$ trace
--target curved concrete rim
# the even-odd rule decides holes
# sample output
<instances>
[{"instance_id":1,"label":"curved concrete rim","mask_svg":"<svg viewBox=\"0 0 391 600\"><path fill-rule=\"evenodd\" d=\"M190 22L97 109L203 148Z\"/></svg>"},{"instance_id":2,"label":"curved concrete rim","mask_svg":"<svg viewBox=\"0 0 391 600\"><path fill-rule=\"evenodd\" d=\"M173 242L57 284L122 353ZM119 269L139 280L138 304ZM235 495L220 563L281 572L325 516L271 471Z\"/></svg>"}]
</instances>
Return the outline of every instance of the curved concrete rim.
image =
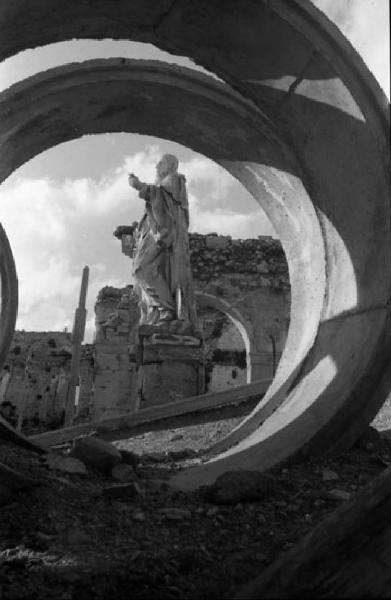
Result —
<instances>
[{"instance_id":1,"label":"curved concrete rim","mask_svg":"<svg viewBox=\"0 0 391 600\"><path fill-rule=\"evenodd\" d=\"M294 158L278 136L272 123L258 110L224 85L196 72L158 62L111 59L90 61L59 67L21 82L0 95L0 114L7 116L0 123L2 144L0 148L0 177L4 179L23 162L54 144L86 134L110 131L129 131L169 137L201 152L220 163L246 185L268 214L280 236L291 266L292 318L285 352L286 360L281 359L274 385L277 390L294 377L315 337L324 293L324 262L321 232L314 209L300 179L301 171ZM271 394L267 409L270 413L283 396ZM151 119L151 114L158 115L164 100L164 118ZM309 279L314 282L311 297L305 294ZM149 111L139 110L147 105ZM177 122L176 130L171 124ZM284 194L284 202L279 201Z\"/></svg>"},{"instance_id":2,"label":"curved concrete rim","mask_svg":"<svg viewBox=\"0 0 391 600\"><path fill-rule=\"evenodd\" d=\"M0 312L0 368L4 365L11 345L15 328L18 304L18 283L14 260L8 239L2 226L0 223L0 287L1 291Z\"/></svg>"},{"instance_id":3,"label":"curved concrete rim","mask_svg":"<svg viewBox=\"0 0 391 600\"><path fill-rule=\"evenodd\" d=\"M255 197L263 196L264 207L269 205L276 229L283 234L292 285L292 318L301 302L307 302L307 318L319 324L317 329L302 322L305 333L294 330L295 318L291 321L290 337L272 389L255 413L215 449L224 452L205 465L179 475L173 482L178 487L191 488L211 481L228 468L255 468L263 470L300 451L322 451L353 440L383 403L390 352L388 301L390 297L390 234L388 137L386 99L358 55L335 27L308 2L292 0L255 3L249 0L220 9L218 3L202 1L195 4L187 0L167 6L165 2L118 2L115 23L108 12L98 15L92 8L69 0L66 6L45 15L45 31L35 21L48 6L47 0L34 1L34 22L27 27L22 2L15 1L1 17L17 25L1 41L0 50L4 56L28 47L76 37L123 37L151 42L164 49L190 57L218 75L260 109L259 119L252 120L246 110L238 123L236 154L224 154L224 145L213 140L215 152L205 153L237 175ZM265 134L267 121L297 156L297 163L280 147L278 153L272 134L262 140L263 151L251 145L255 140L248 129L250 120ZM296 243L304 231L312 233L295 245L284 230L286 222ZM174 126L166 137L179 141L180 133ZM313 205L311 212L306 191L310 194ZM296 335L302 344L295 350ZM69 139L78 136L68 131ZM299 288L306 293L296 295Z\"/></svg>"}]
</instances>

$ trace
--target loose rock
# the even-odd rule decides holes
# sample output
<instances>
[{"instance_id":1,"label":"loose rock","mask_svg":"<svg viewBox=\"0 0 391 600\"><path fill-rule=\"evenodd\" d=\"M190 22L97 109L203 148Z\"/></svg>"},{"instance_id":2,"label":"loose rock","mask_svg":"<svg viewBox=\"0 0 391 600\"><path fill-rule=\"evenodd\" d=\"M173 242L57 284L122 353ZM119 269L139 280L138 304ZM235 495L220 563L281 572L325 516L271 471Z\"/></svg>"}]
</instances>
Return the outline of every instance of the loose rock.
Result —
<instances>
[{"instance_id":1,"label":"loose rock","mask_svg":"<svg viewBox=\"0 0 391 600\"><path fill-rule=\"evenodd\" d=\"M133 467L128 464L123 463L119 463L112 468L111 472L111 476L114 480L122 483L126 483L134 480L136 477Z\"/></svg>"},{"instance_id":2,"label":"loose rock","mask_svg":"<svg viewBox=\"0 0 391 600\"><path fill-rule=\"evenodd\" d=\"M92 540L91 540L90 536L89 536L83 532L78 530L73 530L67 535L67 539L70 544L76 546L86 545L90 544Z\"/></svg>"},{"instance_id":3,"label":"loose rock","mask_svg":"<svg viewBox=\"0 0 391 600\"><path fill-rule=\"evenodd\" d=\"M184 448L186 449L175 451L171 451L168 453L170 458L173 460L183 460L197 456L197 452L195 450L188 448Z\"/></svg>"},{"instance_id":4,"label":"loose rock","mask_svg":"<svg viewBox=\"0 0 391 600\"><path fill-rule=\"evenodd\" d=\"M134 452L124 449L119 450L120 453L122 458L122 462L123 462L133 467L134 471L137 472L137 468L141 460L140 456Z\"/></svg>"},{"instance_id":5,"label":"loose rock","mask_svg":"<svg viewBox=\"0 0 391 600\"><path fill-rule=\"evenodd\" d=\"M322 470L322 477L323 481L326 481L339 480L339 476L336 472L326 468Z\"/></svg>"},{"instance_id":6,"label":"loose rock","mask_svg":"<svg viewBox=\"0 0 391 600\"><path fill-rule=\"evenodd\" d=\"M157 463L166 461L168 458L168 454L165 452L153 452L144 455L143 458L146 461L155 462Z\"/></svg>"},{"instance_id":7,"label":"loose rock","mask_svg":"<svg viewBox=\"0 0 391 600\"><path fill-rule=\"evenodd\" d=\"M142 494L140 486L134 482L123 484L117 484L107 487L103 489L103 496L107 498L113 499L118 498L132 498Z\"/></svg>"},{"instance_id":8,"label":"loose rock","mask_svg":"<svg viewBox=\"0 0 391 600\"><path fill-rule=\"evenodd\" d=\"M363 449L370 453L377 451L382 451L384 448L384 440L378 431L373 427L369 426L356 442L355 446Z\"/></svg>"},{"instance_id":9,"label":"loose rock","mask_svg":"<svg viewBox=\"0 0 391 600\"><path fill-rule=\"evenodd\" d=\"M241 502L260 500L270 495L274 489L274 481L269 477L264 475L257 471L230 471L218 477L213 485L204 488L204 496L207 501L217 504L237 504Z\"/></svg>"},{"instance_id":10,"label":"loose rock","mask_svg":"<svg viewBox=\"0 0 391 600\"><path fill-rule=\"evenodd\" d=\"M168 508L160 509L157 511L159 515L160 514L164 515L167 519L175 521L180 521L191 517L191 511L186 509L181 509L173 507L172 508Z\"/></svg>"},{"instance_id":11,"label":"loose rock","mask_svg":"<svg viewBox=\"0 0 391 600\"><path fill-rule=\"evenodd\" d=\"M337 489L336 488L326 492L326 497L329 499L339 501L346 501L350 499L351 498L351 494L350 493L343 490Z\"/></svg>"},{"instance_id":12,"label":"loose rock","mask_svg":"<svg viewBox=\"0 0 391 600\"><path fill-rule=\"evenodd\" d=\"M218 507L214 506L216 507L211 507L211 508L207 510L206 515L209 517L216 515L219 511Z\"/></svg>"},{"instance_id":13,"label":"loose rock","mask_svg":"<svg viewBox=\"0 0 391 600\"><path fill-rule=\"evenodd\" d=\"M146 516L145 515L142 511L139 511L135 513L134 512L133 519L139 522L143 522L146 520Z\"/></svg>"},{"instance_id":14,"label":"loose rock","mask_svg":"<svg viewBox=\"0 0 391 600\"><path fill-rule=\"evenodd\" d=\"M51 469L56 470L70 474L81 475L88 475L87 469L84 463L80 460L76 458L69 456L64 457L64 456L53 454L48 454L46 457L46 465Z\"/></svg>"},{"instance_id":15,"label":"loose rock","mask_svg":"<svg viewBox=\"0 0 391 600\"><path fill-rule=\"evenodd\" d=\"M89 468L100 472L104 474L110 474L112 467L116 464L121 462L122 458L120 452L112 445L100 439L90 436L88 436L77 441L69 456L79 459Z\"/></svg>"}]
</instances>

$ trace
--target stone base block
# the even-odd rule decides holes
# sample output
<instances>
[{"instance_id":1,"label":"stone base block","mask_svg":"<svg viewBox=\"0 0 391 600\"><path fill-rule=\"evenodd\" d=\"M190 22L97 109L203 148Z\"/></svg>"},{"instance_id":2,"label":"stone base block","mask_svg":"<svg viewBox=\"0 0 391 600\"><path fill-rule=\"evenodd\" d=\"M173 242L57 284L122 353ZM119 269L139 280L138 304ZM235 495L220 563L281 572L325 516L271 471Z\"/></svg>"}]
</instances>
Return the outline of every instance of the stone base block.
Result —
<instances>
[{"instance_id":1,"label":"stone base block","mask_svg":"<svg viewBox=\"0 0 391 600\"><path fill-rule=\"evenodd\" d=\"M95 375L94 388L92 417L94 420L102 418L106 412L118 408L122 410L133 410L137 396L137 377L136 366L132 368L117 370L97 370Z\"/></svg>"},{"instance_id":2,"label":"stone base block","mask_svg":"<svg viewBox=\"0 0 391 600\"><path fill-rule=\"evenodd\" d=\"M138 384L140 403L140 408L171 402L202 393L204 389L204 351L201 338L192 325L176 321L165 327L147 326L141 326L138 333L140 342L140 363L138 375ZM182 334L178 331L182 325Z\"/></svg>"},{"instance_id":3,"label":"stone base block","mask_svg":"<svg viewBox=\"0 0 391 600\"><path fill-rule=\"evenodd\" d=\"M179 361L185 363L194 363L196 364L203 361L203 348L195 348L191 346L157 344L149 344L143 346L141 362L143 364L156 363L161 363L164 361Z\"/></svg>"},{"instance_id":4,"label":"stone base block","mask_svg":"<svg viewBox=\"0 0 391 600\"><path fill-rule=\"evenodd\" d=\"M140 408L171 402L198 394L198 364L191 364L178 361L166 361L161 363L144 364L139 369L139 386L141 398Z\"/></svg>"},{"instance_id":5,"label":"stone base block","mask_svg":"<svg viewBox=\"0 0 391 600\"><path fill-rule=\"evenodd\" d=\"M129 353L113 354L103 353L101 352L96 354L95 359L95 364L97 371L103 371L107 370L113 372L120 370L131 369L132 363L131 356L130 358Z\"/></svg>"}]
</instances>

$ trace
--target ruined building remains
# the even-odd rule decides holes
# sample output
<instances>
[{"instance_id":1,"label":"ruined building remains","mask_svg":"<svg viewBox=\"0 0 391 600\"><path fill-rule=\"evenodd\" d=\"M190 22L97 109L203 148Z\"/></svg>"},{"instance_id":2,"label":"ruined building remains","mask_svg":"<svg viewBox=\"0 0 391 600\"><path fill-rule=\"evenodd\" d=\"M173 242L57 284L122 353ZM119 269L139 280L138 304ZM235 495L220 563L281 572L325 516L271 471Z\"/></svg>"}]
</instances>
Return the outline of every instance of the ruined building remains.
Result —
<instances>
[{"instance_id":1,"label":"ruined building remains","mask_svg":"<svg viewBox=\"0 0 391 600\"><path fill-rule=\"evenodd\" d=\"M270 380L273 376L283 349L289 324L290 290L287 266L282 248L278 240L266 236L257 239L237 240L215 234L201 235L193 232L190 237L191 266L195 285L198 318L203 332L204 361L199 376L197 393L217 391L260 379ZM137 380L137 372L140 361L137 335L139 314L137 299L130 284L122 288L105 287L100 291L95 305L96 329L94 344L84 344L82 348L80 383L77 416L81 418L91 415L95 418L104 418L125 413L138 407L142 408L162 401L163 393L160 389L152 392L153 403L140 396ZM70 370L72 348L70 332L32 332L16 331L8 360L2 372L0 385L1 401L9 400L15 408L12 418L16 424L18 416L28 425L60 426L64 415L67 380ZM177 361L173 355L168 367L176 377ZM186 378L183 378L182 391L177 397L187 397ZM159 357L151 357L148 367L154 369Z\"/></svg>"},{"instance_id":2,"label":"ruined building remains","mask_svg":"<svg viewBox=\"0 0 391 600\"><path fill-rule=\"evenodd\" d=\"M0 394L0 404L10 402L14 408L14 414L8 415L15 426L18 419L30 428L41 425L52 426L61 426L64 416L68 377L70 372L72 349L71 334L66 332L36 332L16 331L7 361L1 373ZM82 416L89 415L93 375L93 345L85 344L82 350L80 368L80 383L78 395L78 404L77 415Z\"/></svg>"},{"instance_id":3,"label":"ruined building remains","mask_svg":"<svg viewBox=\"0 0 391 600\"><path fill-rule=\"evenodd\" d=\"M191 262L199 320L203 332L205 353L203 371L199 376L198 393L213 391L260 379L272 379L284 346L289 323L290 293L288 269L280 242L269 237L244 240L233 240L228 236L220 236L216 234L202 235L194 233L190 235ZM108 287L101 290L96 305L95 372L93 410L96 418L118 415L138 407L148 407L152 401L140 395L137 372L140 361L137 334L137 326L139 315L137 301L132 285L119 289ZM180 379L181 374L175 370L178 364L177 357L173 355L171 359L172 377ZM163 402L164 390L156 390L152 404ZM161 357L151 355L149 365L152 369L161 361ZM189 395L184 387L181 397Z\"/></svg>"}]
</instances>

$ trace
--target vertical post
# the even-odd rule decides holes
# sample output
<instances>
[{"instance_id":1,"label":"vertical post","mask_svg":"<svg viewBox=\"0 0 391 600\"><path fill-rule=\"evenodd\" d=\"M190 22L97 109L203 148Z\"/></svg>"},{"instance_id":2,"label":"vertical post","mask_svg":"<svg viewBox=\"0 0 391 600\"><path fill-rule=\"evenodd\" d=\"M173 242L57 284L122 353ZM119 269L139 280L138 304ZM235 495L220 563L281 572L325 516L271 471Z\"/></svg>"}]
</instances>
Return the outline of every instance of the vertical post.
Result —
<instances>
[{"instance_id":1,"label":"vertical post","mask_svg":"<svg viewBox=\"0 0 391 600\"><path fill-rule=\"evenodd\" d=\"M17 431L20 432L22 431L23 421L25 411L28 398L28 393L26 389L25 391L22 402L19 409L17 425ZM24 375L24 382L28 388L30 388L29 381L29 377L31 365L31 350L27 356L25 364Z\"/></svg>"},{"instance_id":2,"label":"vertical post","mask_svg":"<svg viewBox=\"0 0 391 600\"><path fill-rule=\"evenodd\" d=\"M65 426L72 424L74 413L76 388L78 384L79 380L81 345L84 338L87 311L85 307L88 284L89 272L89 267L85 266L83 270L82 280L79 299L79 304L75 312L74 322L71 341L73 349L72 353L71 370L67 395L65 410Z\"/></svg>"}]
</instances>

